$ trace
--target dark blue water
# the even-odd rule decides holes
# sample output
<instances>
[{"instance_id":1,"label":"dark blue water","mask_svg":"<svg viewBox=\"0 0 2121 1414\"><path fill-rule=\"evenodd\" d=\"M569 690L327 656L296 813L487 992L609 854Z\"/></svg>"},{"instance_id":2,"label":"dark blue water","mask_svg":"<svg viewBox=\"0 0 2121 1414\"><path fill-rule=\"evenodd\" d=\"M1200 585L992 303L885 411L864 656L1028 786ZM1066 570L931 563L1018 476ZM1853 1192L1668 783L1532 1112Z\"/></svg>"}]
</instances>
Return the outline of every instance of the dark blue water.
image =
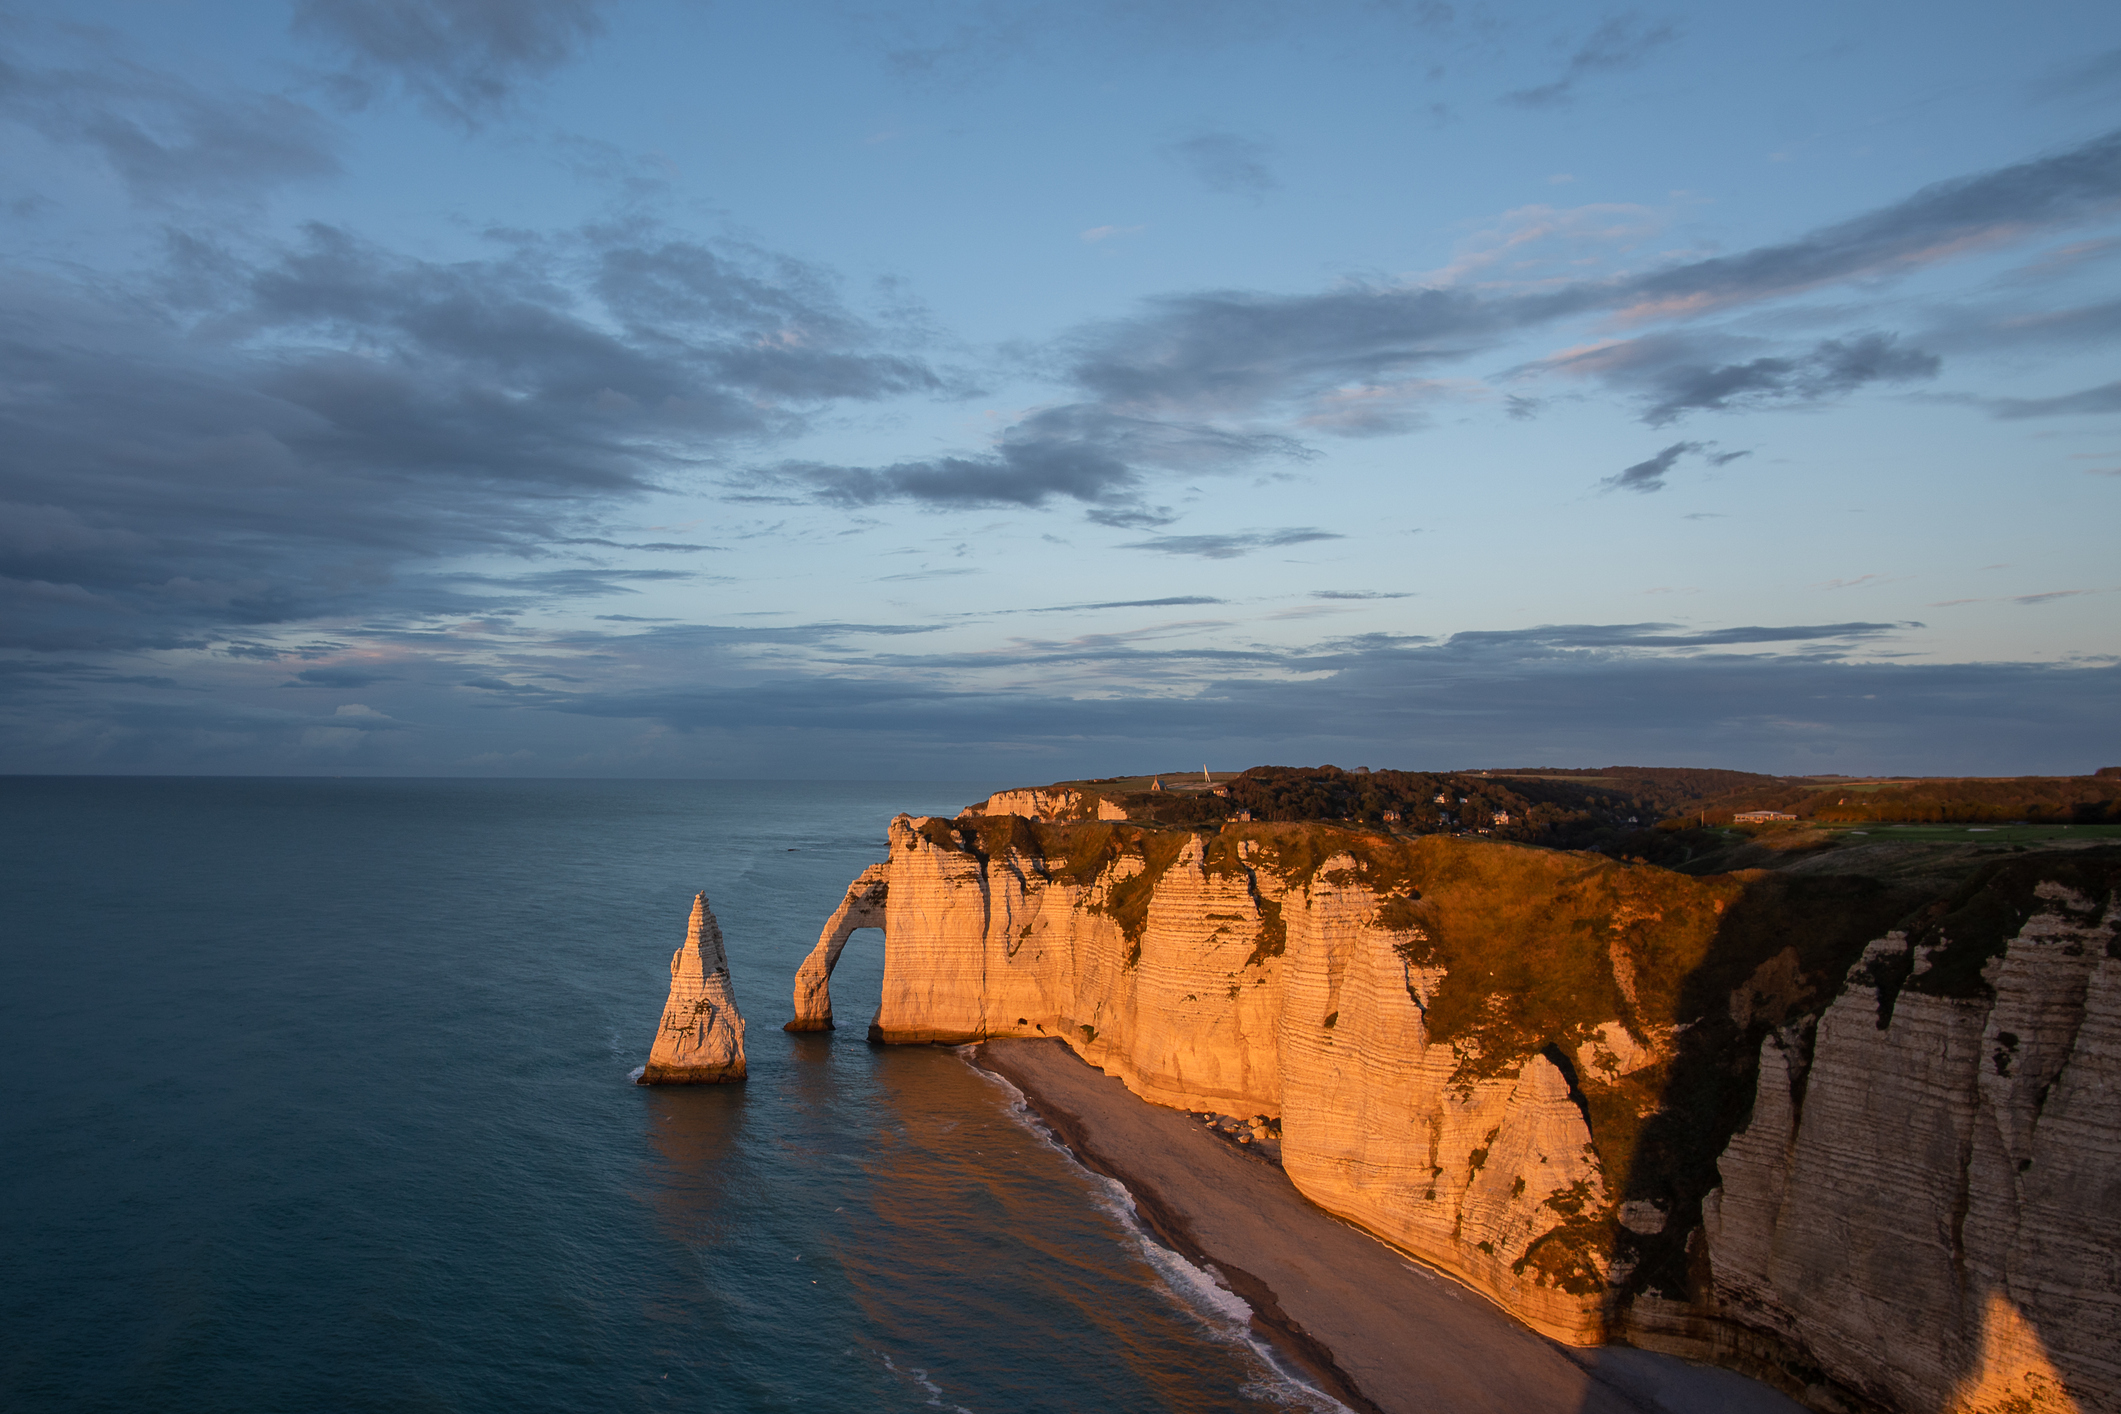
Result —
<instances>
[{"instance_id":1,"label":"dark blue water","mask_svg":"<svg viewBox=\"0 0 2121 1414\"><path fill-rule=\"evenodd\" d=\"M869 1047L859 1025L821 1036L783 1034L792 972L856 869L880 858L893 812L955 811L988 785L15 779L0 780L0 879L5 881L0 1008L0 1261L0 1403L9 1409L242 1410L1258 1410L1313 1402L1271 1371L1185 1267L1141 1240L1110 1192L1025 1125L1004 1091L947 1049ZM693 891L705 888L724 927L749 1036L747 1086L648 1090L627 1083L650 1043ZM834 982L839 1015L865 1021L881 984L880 934L858 933Z\"/></svg>"}]
</instances>

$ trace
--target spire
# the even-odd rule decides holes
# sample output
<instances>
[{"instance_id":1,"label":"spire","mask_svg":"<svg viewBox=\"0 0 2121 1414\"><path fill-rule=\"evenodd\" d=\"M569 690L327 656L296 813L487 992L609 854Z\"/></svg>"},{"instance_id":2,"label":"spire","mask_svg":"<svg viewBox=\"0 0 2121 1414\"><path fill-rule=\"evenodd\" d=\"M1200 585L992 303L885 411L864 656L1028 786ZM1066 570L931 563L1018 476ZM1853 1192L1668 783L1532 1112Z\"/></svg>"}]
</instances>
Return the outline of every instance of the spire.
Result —
<instances>
[{"instance_id":1,"label":"spire","mask_svg":"<svg viewBox=\"0 0 2121 1414\"><path fill-rule=\"evenodd\" d=\"M744 1024L735 1003L722 935L704 892L696 895L683 946L671 955L671 984L661 1022L647 1063L638 1079L644 1084L713 1083L742 1080L747 1072L743 1046Z\"/></svg>"}]
</instances>

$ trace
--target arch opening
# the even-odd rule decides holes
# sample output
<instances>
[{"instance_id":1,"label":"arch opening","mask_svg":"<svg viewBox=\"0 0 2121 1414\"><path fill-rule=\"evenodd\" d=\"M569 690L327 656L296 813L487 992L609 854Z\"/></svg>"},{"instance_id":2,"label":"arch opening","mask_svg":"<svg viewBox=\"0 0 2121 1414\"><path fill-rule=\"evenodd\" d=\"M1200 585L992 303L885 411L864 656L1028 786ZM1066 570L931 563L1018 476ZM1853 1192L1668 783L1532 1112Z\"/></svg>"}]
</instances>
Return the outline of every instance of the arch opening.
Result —
<instances>
[{"instance_id":1,"label":"arch opening","mask_svg":"<svg viewBox=\"0 0 2121 1414\"><path fill-rule=\"evenodd\" d=\"M829 980L852 933L865 927L885 931L888 864L875 864L864 870L850 885L843 900L822 929L817 943L797 971L793 989L794 1018L783 1027L792 1032L835 1030Z\"/></svg>"}]
</instances>

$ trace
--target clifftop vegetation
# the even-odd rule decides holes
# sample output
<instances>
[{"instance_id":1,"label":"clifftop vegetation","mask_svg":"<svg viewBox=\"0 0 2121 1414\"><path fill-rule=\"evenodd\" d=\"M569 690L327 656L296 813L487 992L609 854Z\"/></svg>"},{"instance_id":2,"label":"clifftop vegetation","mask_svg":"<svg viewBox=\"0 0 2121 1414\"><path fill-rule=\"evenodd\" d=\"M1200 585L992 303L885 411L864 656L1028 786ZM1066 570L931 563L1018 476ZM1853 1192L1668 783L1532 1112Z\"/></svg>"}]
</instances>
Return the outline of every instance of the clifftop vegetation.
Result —
<instances>
[{"instance_id":1,"label":"clifftop vegetation","mask_svg":"<svg viewBox=\"0 0 2121 1414\"><path fill-rule=\"evenodd\" d=\"M1771 862L1764 858L1731 858L1738 837L1721 833L1748 812L1771 812L1817 828L1872 823L2121 827L2121 767L2082 777L1962 778L1783 777L1709 768L1617 767L1576 770L1529 768L1448 773L1265 765L1209 778L1189 773L1062 782L1061 787L1115 802L1136 822L1196 828L1244 818L1266 822L1326 822L1365 826L1398 834L1474 834L1555 848L1586 849L1699 871L1692 861L1716 858L1715 868L1748 867ZM1837 837L1820 833L1809 842L1822 847Z\"/></svg>"}]
</instances>

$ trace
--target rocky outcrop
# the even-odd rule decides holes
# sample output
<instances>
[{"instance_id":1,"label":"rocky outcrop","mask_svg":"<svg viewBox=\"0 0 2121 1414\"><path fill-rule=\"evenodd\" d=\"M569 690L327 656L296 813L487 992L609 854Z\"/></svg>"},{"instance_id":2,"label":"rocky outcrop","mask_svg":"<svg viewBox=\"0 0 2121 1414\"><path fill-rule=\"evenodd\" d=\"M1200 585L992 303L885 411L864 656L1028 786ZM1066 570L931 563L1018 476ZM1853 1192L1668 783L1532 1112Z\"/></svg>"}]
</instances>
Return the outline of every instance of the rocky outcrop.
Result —
<instances>
[{"instance_id":1,"label":"rocky outcrop","mask_svg":"<svg viewBox=\"0 0 2121 1414\"><path fill-rule=\"evenodd\" d=\"M2073 884L2036 859L2007 861L1945 898L1935 883L1752 874L1697 879L1605 858L1441 836L1405 840L1323 825L1231 825L1216 833L994 813L892 822L890 860L859 878L805 965L797 1018L811 1017L846 933L880 910L887 940L883 998L869 1034L886 1043L1055 1035L1147 1099L1180 1108L1280 1117L1283 1166L1305 1196L1482 1291L1536 1328L1567 1342L1627 1341L1748 1369L1825 1409L2114 1410L2121 1383L2109 1332L2120 1327L2121 996L2109 904L2121 858L2079 859Z\"/></svg>"},{"instance_id":2,"label":"rocky outcrop","mask_svg":"<svg viewBox=\"0 0 2121 1414\"><path fill-rule=\"evenodd\" d=\"M1023 788L993 793L985 802L972 807L965 813L991 816L1016 815L1032 820L1058 822L1080 820L1124 820L1129 818L1126 808L1110 798L1066 788Z\"/></svg>"},{"instance_id":3,"label":"rocky outcrop","mask_svg":"<svg viewBox=\"0 0 2121 1414\"><path fill-rule=\"evenodd\" d=\"M859 928L884 928L889 866L878 864L865 869L849 887L843 899L822 929L818 942L798 970L794 986L794 1018L782 1029L797 1032L819 1031L835 1029L828 982L850 935Z\"/></svg>"},{"instance_id":4,"label":"rocky outcrop","mask_svg":"<svg viewBox=\"0 0 2121 1414\"><path fill-rule=\"evenodd\" d=\"M648 1061L638 1079L641 1084L693 1084L735 1082L745 1079L744 1024L735 1003L722 935L704 893L696 894L684 945L672 955L670 991Z\"/></svg>"}]
</instances>

